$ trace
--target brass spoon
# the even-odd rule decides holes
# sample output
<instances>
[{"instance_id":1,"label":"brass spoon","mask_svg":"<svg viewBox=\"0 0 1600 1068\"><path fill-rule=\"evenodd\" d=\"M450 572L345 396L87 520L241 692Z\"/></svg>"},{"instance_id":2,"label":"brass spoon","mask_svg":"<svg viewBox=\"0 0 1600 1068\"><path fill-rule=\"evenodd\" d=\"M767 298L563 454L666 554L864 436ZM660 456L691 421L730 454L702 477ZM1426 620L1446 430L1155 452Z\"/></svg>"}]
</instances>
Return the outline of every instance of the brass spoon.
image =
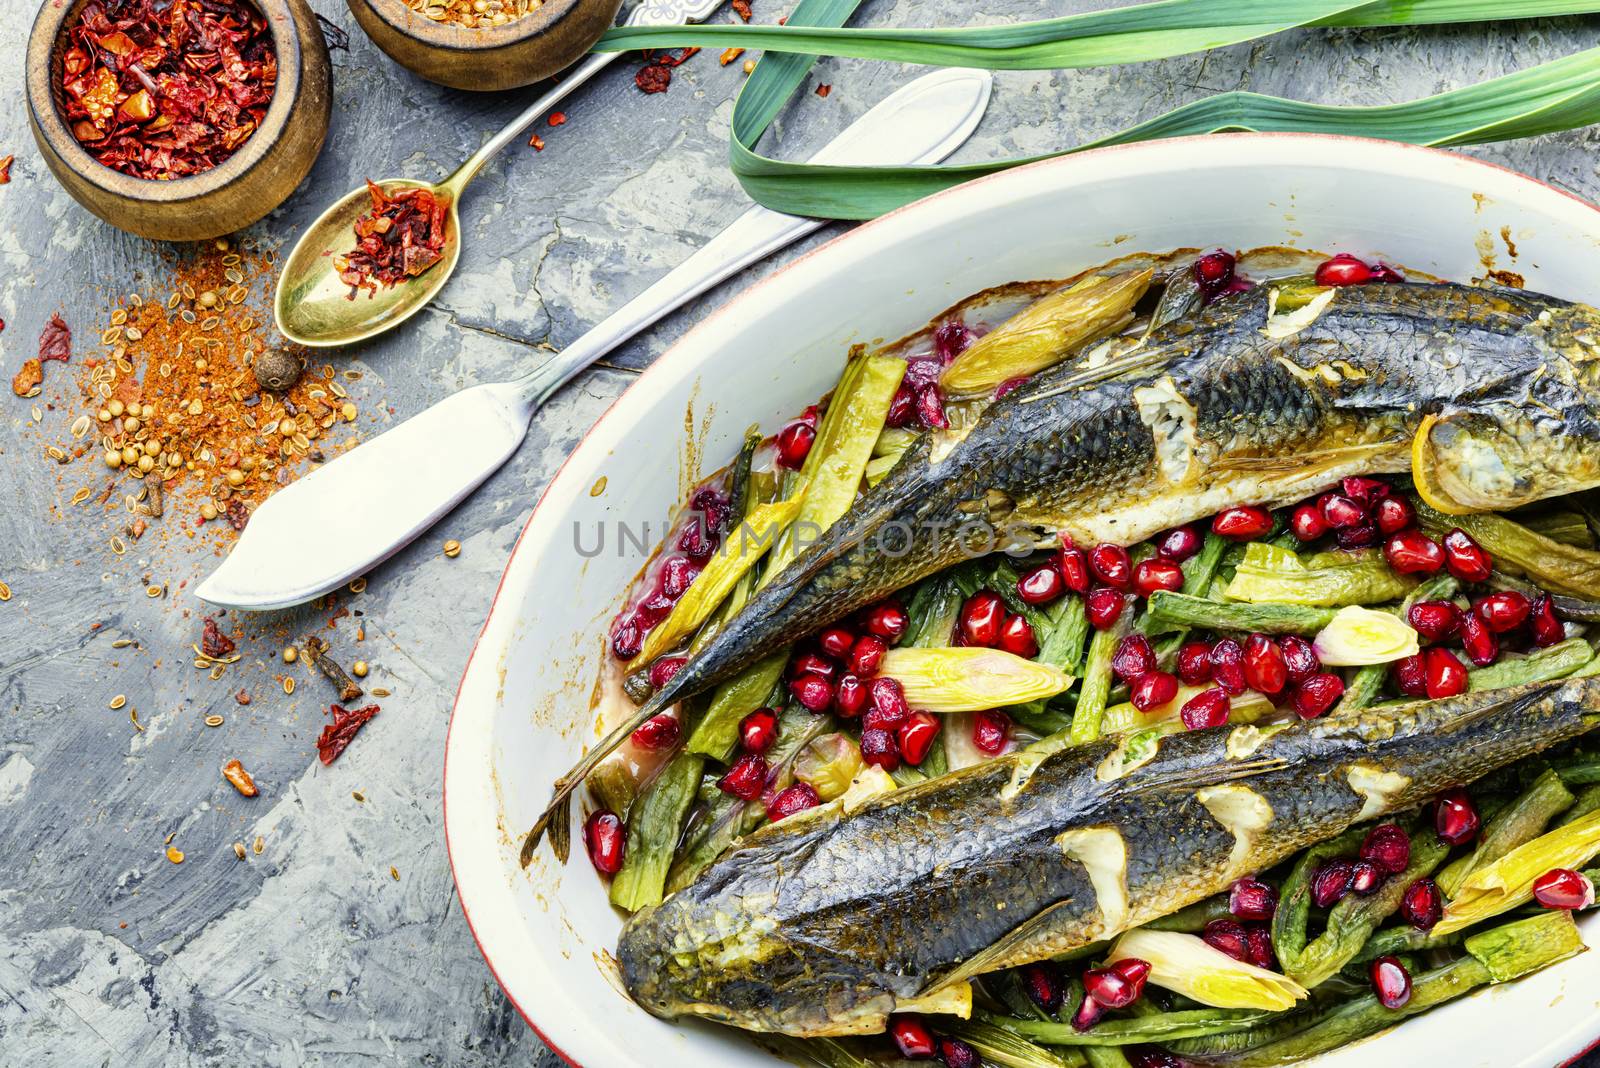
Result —
<instances>
[{"instance_id":1,"label":"brass spoon","mask_svg":"<svg viewBox=\"0 0 1600 1068\"><path fill-rule=\"evenodd\" d=\"M355 247L354 223L371 205L365 185L332 204L303 234L284 263L275 294L274 315L278 329L288 340L310 347L333 347L360 342L401 324L427 304L446 285L461 255L459 209L462 194L484 165L540 117L618 57L621 53L592 54L502 129L446 178L435 184L393 177L375 183L388 192L409 188L425 188L448 204L445 242L440 260L419 275L371 292L363 290L350 300L350 287L341 281L335 261ZM722 0L655 0L637 5L627 24L675 25L702 20L715 10Z\"/></svg>"}]
</instances>

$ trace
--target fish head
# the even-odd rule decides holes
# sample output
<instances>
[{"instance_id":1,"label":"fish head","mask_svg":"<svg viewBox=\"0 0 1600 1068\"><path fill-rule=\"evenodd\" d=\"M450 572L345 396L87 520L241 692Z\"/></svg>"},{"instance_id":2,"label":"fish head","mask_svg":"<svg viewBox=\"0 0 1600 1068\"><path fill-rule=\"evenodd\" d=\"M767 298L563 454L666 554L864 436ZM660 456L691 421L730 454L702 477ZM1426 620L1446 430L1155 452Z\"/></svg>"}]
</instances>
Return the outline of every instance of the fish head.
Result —
<instances>
[{"instance_id":1,"label":"fish head","mask_svg":"<svg viewBox=\"0 0 1600 1068\"><path fill-rule=\"evenodd\" d=\"M1535 360L1488 382L1476 396L1423 419L1413 440L1412 473L1420 494L1435 509L1454 515L1507 509L1600 486L1600 312L1577 304L1546 313L1530 328L1539 334L1539 343L1532 347Z\"/></svg>"}]
</instances>

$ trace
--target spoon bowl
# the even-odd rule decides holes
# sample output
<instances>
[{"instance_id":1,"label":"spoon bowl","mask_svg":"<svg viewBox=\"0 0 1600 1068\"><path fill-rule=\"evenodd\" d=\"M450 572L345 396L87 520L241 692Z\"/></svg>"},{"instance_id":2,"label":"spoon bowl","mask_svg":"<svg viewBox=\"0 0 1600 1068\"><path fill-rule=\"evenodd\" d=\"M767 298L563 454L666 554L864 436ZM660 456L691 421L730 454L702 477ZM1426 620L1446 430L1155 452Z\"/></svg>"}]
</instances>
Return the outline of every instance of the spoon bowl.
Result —
<instances>
[{"instance_id":1,"label":"spoon bowl","mask_svg":"<svg viewBox=\"0 0 1600 1068\"><path fill-rule=\"evenodd\" d=\"M341 280L337 260L355 249L354 224L371 206L368 190L363 186L335 202L304 232L284 263L274 299L274 315L279 331L290 341L312 348L340 346L363 341L408 319L428 303L448 281L460 256L459 194L462 183L452 178L437 184L394 178L375 182L386 191L425 189L448 203L445 242L440 260L418 275L372 291L360 289L352 298L350 286Z\"/></svg>"}]
</instances>

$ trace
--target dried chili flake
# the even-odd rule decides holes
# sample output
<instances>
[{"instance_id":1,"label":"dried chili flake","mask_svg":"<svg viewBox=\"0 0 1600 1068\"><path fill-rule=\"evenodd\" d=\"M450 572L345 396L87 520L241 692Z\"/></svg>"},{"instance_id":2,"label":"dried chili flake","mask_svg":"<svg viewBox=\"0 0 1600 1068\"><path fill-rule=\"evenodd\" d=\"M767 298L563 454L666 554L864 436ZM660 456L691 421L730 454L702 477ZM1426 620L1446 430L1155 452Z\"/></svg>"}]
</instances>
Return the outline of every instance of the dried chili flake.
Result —
<instances>
[{"instance_id":1,"label":"dried chili flake","mask_svg":"<svg viewBox=\"0 0 1600 1068\"><path fill-rule=\"evenodd\" d=\"M41 333L38 350L38 355L41 361L68 361L71 354L71 331L58 313L54 313Z\"/></svg>"},{"instance_id":2,"label":"dried chili flake","mask_svg":"<svg viewBox=\"0 0 1600 1068\"><path fill-rule=\"evenodd\" d=\"M348 710L336 704L329 707L329 714L333 716L333 721L324 728L316 742L319 753L319 758L324 765L329 765L343 753L363 725L381 710L379 705L371 705L352 710Z\"/></svg>"},{"instance_id":3,"label":"dried chili flake","mask_svg":"<svg viewBox=\"0 0 1600 1068\"><path fill-rule=\"evenodd\" d=\"M528 144L536 151L544 151L545 143L541 136L536 133L531 136Z\"/></svg>"},{"instance_id":4,"label":"dried chili flake","mask_svg":"<svg viewBox=\"0 0 1600 1068\"><path fill-rule=\"evenodd\" d=\"M11 177L10 171L14 161L14 156L9 154L0 159L0 184L9 184Z\"/></svg>"},{"instance_id":5,"label":"dried chili flake","mask_svg":"<svg viewBox=\"0 0 1600 1068\"><path fill-rule=\"evenodd\" d=\"M236 693L235 698L236 703L242 706L250 705L252 701L251 695L245 690L242 689Z\"/></svg>"},{"instance_id":6,"label":"dried chili flake","mask_svg":"<svg viewBox=\"0 0 1600 1068\"><path fill-rule=\"evenodd\" d=\"M200 646L203 655L212 659L224 659L235 651L236 643L221 632L213 617L207 615L203 622L203 630Z\"/></svg>"},{"instance_id":7,"label":"dried chili flake","mask_svg":"<svg viewBox=\"0 0 1600 1068\"><path fill-rule=\"evenodd\" d=\"M248 523L250 515L249 509L240 498L232 498L227 503L224 509L224 515L227 521L236 532L242 532Z\"/></svg>"},{"instance_id":8,"label":"dried chili flake","mask_svg":"<svg viewBox=\"0 0 1600 1068\"><path fill-rule=\"evenodd\" d=\"M653 94L665 92L671 83L671 70L662 66L651 64L640 69L635 76L636 86L646 94Z\"/></svg>"},{"instance_id":9,"label":"dried chili flake","mask_svg":"<svg viewBox=\"0 0 1600 1068\"><path fill-rule=\"evenodd\" d=\"M831 92L831 84L819 84L815 91L817 96L824 98L828 97Z\"/></svg>"},{"instance_id":10,"label":"dried chili flake","mask_svg":"<svg viewBox=\"0 0 1600 1068\"><path fill-rule=\"evenodd\" d=\"M732 9L743 21L748 23L752 17L752 12L749 0L731 0L730 5Z\"/></svg>"},{"instance_id":11,"label":"dried chili flake","mask_svg":"<svg viewBox=\"0 0 1600 1068\"><path fill-rule=\"evenodd\" d=\"M564 112L557 111L550 114L548 120L548 124L552 127L560 126L566 123L567 117Z\"/></svg>"},{"instance_id":12,"label":"dried chili flake","mask_svg":"<svg viewBox=\"0 0 1600 1068\"><path fill-rule=\"evenodd\" d=\"M29 397L42 383L43 377L41 360L36 357L26 360L12 380L12 389L15 395L22 397Z\"/></svg>"},{"instance_id":13,"label":"dried chili flake","mask_svg":"<svg viewBox=\"0 0 1600 1068\"><path fill-rule=\"evenodd\" d=\"M360 289L367 289L372 296L380 283L387 288L402 280L422 274L441 259L446 237L448 202L425 188L404 188L388 191L369 180L367 184L372 208L355 222L356 248L336 261L342 282L352 287L347 299L354 300Z\"/></svg>"},{"instance_id":14,"label":"dried chili flake","mask_svg":"<svg viewBox=\"0 0 1600 1068\"><path fill-rule=\"evenodd\" d=\"M656 58L655 62L662 67L677 67L702 50L697 46L685 47L674 55L669 52Z\"/></svg>"},{"instance_id":15,"label":"dried chili flake","mask_svg":"<svg viewBox=\"0 0 1600 1068\"><path fill-rule=\"evenodd\" d=\"M733 62L743 55L745 49L737 47L732 47L723 51L719 58L720 65L725 66Z\"/></svg>"},{"instance_id":16,"label":"dried chili flake","mask_svg":"<svg viewBox=\"0 0 1600 1068\"><path fill-rule=\"evenodd\" d=\"M276 54L266 18L247 0L89 0L70 27L58 72L64 118L74 136L99 163L140 179L169 180L206 172L232 156L264 121L278 77Z\"/></svg>"},{"instance_id":17,"label":"dried chili flake","mask_svg":"<svg viewBox=\"0 0 1600 1068\"><path fill-rule=\"evenodd\" d=\"M243 767L241 762L237 759L231 759L222 767L222 776L242 795L246 797L254 797L258 795L258 789L251 776Z\"/></svg>"}]
</instances>

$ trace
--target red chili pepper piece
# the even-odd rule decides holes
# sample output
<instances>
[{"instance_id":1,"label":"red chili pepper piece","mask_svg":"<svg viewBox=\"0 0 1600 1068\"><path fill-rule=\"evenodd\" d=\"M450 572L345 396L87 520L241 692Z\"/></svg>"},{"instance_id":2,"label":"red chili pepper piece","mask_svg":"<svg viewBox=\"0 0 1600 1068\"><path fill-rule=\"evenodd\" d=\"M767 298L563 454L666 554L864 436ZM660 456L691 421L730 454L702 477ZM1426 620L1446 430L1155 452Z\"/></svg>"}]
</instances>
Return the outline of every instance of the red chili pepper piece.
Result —
<instances>
[{"instance_id":1,"label":"red chili pepper piece","mask_svg":"<svg viewBox=\"0 0 1600 1068\"><path fill-rule=\"evenodd\" d=\"M331 705L329 711L334 720L324 727L316 742L321 762L328 766L343 753L364 724L380 711L380 706L374 704L349 711L338 705Z\"/></svg>"}]
</instances>

